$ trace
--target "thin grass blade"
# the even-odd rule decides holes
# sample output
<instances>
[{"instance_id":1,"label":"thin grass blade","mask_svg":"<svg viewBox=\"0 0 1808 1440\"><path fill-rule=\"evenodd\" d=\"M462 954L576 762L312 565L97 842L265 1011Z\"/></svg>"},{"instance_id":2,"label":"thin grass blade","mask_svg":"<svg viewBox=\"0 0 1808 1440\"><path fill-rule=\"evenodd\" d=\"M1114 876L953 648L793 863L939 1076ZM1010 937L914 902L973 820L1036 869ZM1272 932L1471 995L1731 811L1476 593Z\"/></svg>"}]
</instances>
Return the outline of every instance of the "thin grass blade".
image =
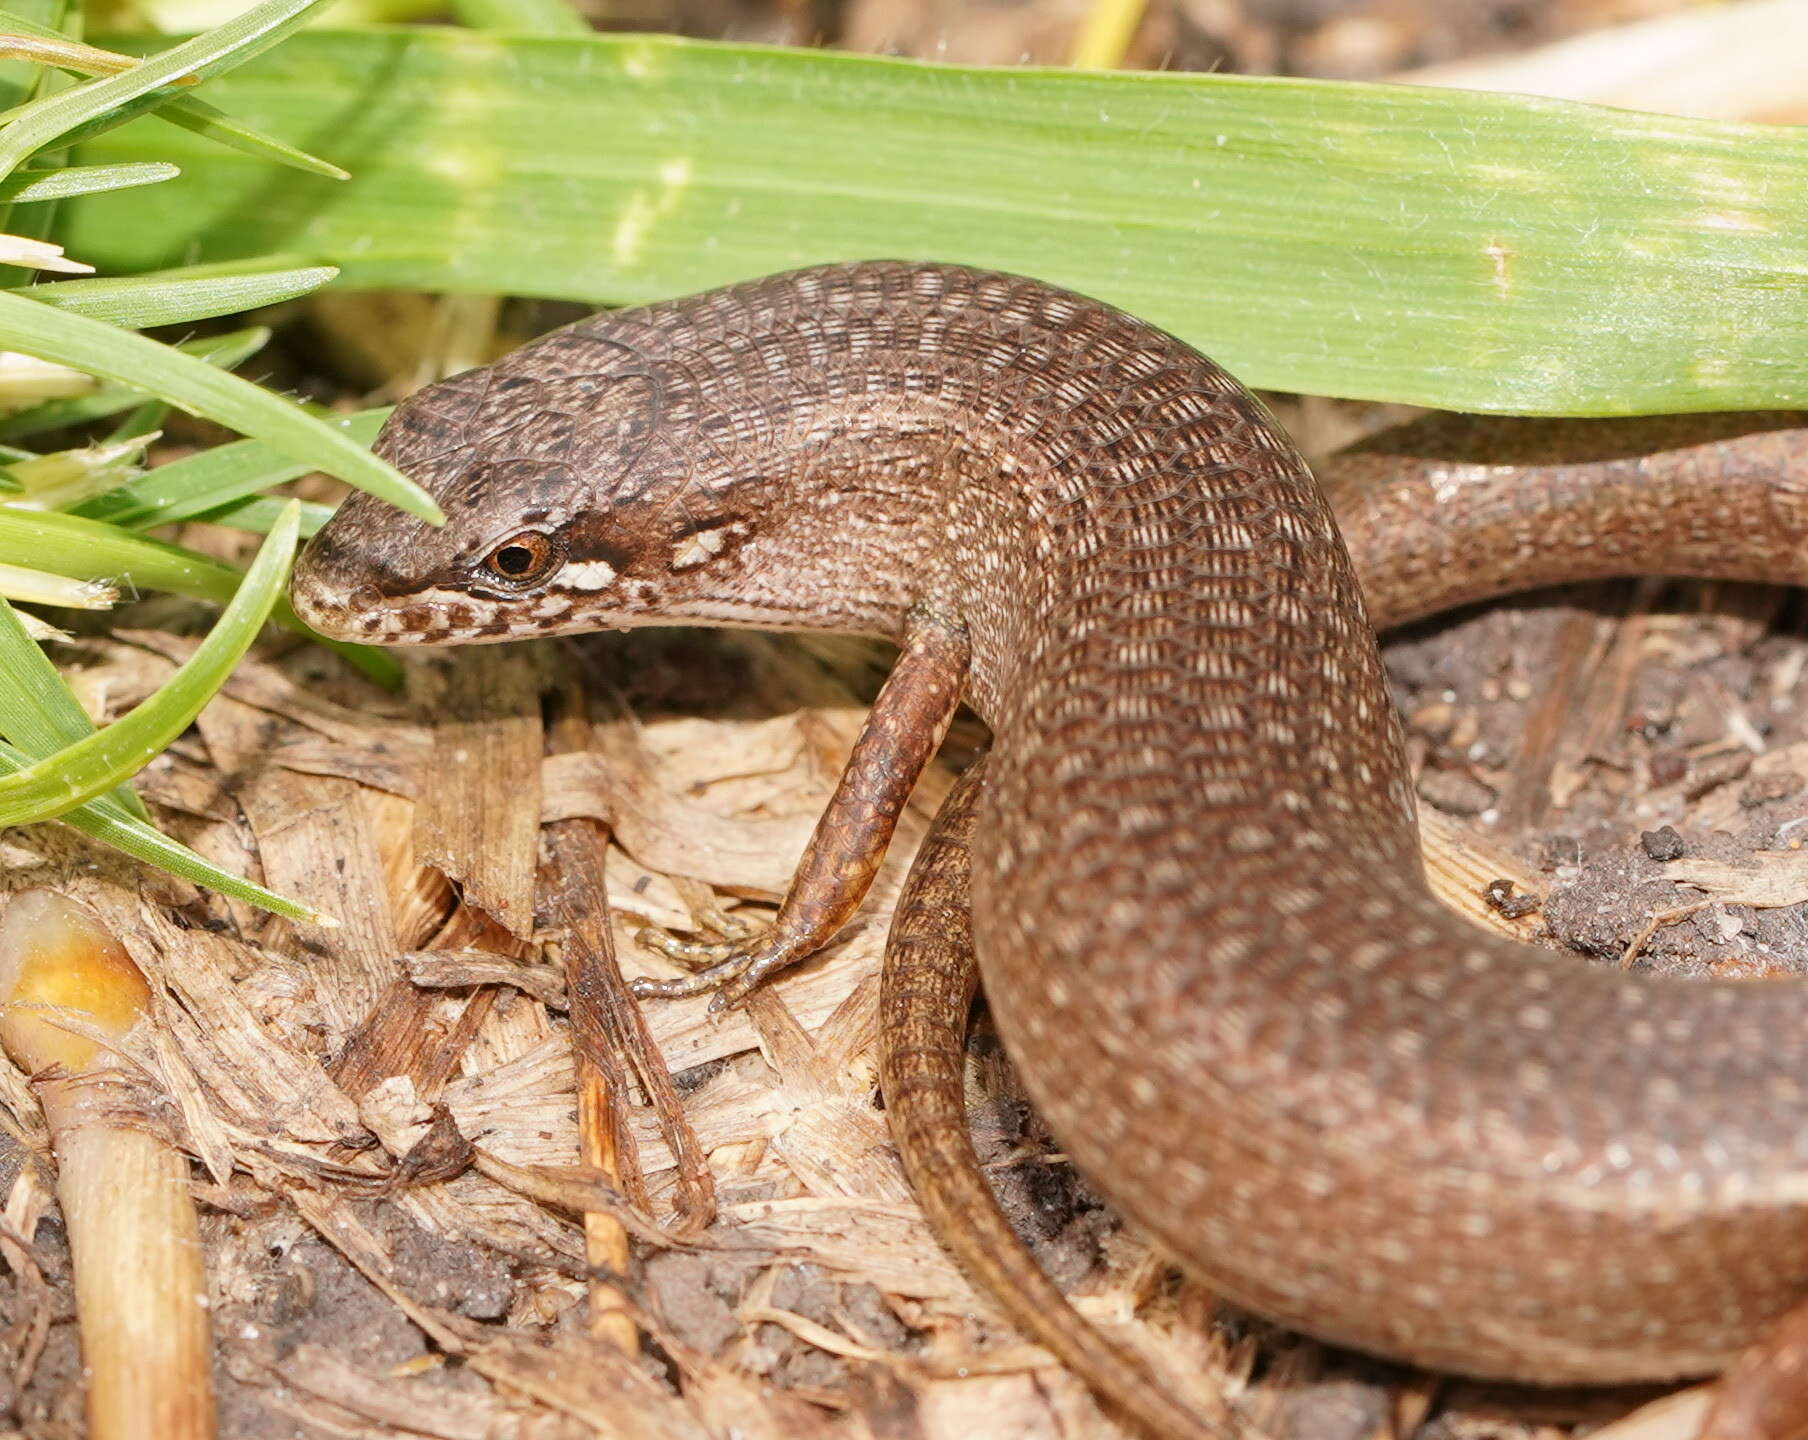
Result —
<instances>
[{"instance_id":1,"label":"thin grass blade","mask_svg":"<svg viewBox=\"0 0 1808 1440\"><path fill-rule=\"evenodd\" d=\"M145 402L140 391L123 385L100 385L76 394L46 400L0 419L0 440L17 440L86 423L123 411L140 409ZM182 342L173 348L221 369L234 369L267 344L271 333L266 327L250 327Z\"/></svg>"},{"instance_id":2,"label":"thin grass blade","mask_svg":"<svg viewBox=\"0 0 1808 1440\"><path fill-rule=\"evenodd\" d=\"M0 173L10 173L32 154L91 119L189 75L208 76L247 61L294 30L323 0L265 0L224 24L151 57L124 73L86 82L12 111L0 133Z\"/></svg>"},{"instance_id":3,"label":"thin grass blade","mask_svg":"<svg viewBox=\"0 0 1808 1440\"><path fill-rule=\"evenodd\" d=\"M279 517L284 502L273 498L256 497L200 513L195 519L254 533L267 533ZM334 513L334 507L312 502L302 502L300 534L303 539L310 538L324 526ZM376 651L366 651L373 655L381 655Z\"/></svg>"},{"instance_id":4,"label":"thin grass blade","mask_svg":"<svg viewBox=\"0 0 1808 1440\"><path fill-rule=\"evenodd\" d=\"M60 821L96 840L162 870L266 910L305 923L331 925L338 923L331 917L223 869L129 813L107 805L105 796L62 814ZM31 764L31 757L15 747L0 743L0 775L13 774Z\"/></svg>"},{"instance_id":5,"label":"thin grass blade","mask_svg":"<svg viewBox=\"0 0 1808 1440\"><path fill-rule=\"evenodd\" d=\"M0 826L28 824L60 816L114 787L139 769L185 730L251 644L281 595L295 554L297 513L292 512L272 530L237 591L203 642L167 683L111 725L0 779Z\"/></svg>"},{"instance_id":6,"label":"thin grass blade","mask_svg":"<svg viewBox=\"0 0 1808 1440\"><path fill-rule=\"evenodd\" d=\"M0 563L30 566L75 579L116 582L131 592L165 590L221 604L238 589L241 573L231 565L103 523L53 511L33 511L0 504Z\"/></svg>"},{"instance_id":7,"label":"thin grass blade","mask_svg":"<svg viewBox=\"0 0 1808 1440\"><path fill-rule=\"evenodd\" d=\"M63 138L71 145L148 112L221 144L255 156L334 179L346 180L348 174L339 168L242 124L193 95L170 96L154 93L136 98L72 129ZM55 41L64 38L60 32L19 13L23 0L16 0L14 10L0 10L0 26ZM13 64L10 69L25 72L26 79L36 79L36 69Z\"/></svg>"},{"instance_id":8,"label":"thin grass blade","mask_svg":"<svg viewBox=\"0 0 1808 1440\"><path fill-rule=\"evenodd\" d=\"M115 583L125 591L166 590L218 603L226 601L240 585L243 573L229 564L107 524L75 515L0 505L0 563L33 567L75 579ZM284 595L275 603L274 621L328 646L380 684L393 689L400 681L400 666L392 655L372 647L326 641L299 621Z\"/></svg>"},{"instance_id":9,"label":"thin grass blade","mask_svg":"<svg viewBox=\"0 0 1808 1440\"><path fill-rule=\"evenodd\" d=\"M94 734L95 727L56 668L28 634L12 606L0 598L0 733L27 752L44 755ZM148 823L150 815L128 782L115 788L110 794L131 816Z\"/></svg>"},{"instance_id":10,"label":"thin grass blade","mask_svg":"<svg viewBox=\"0 0 1808 1440\"><path fill-rule=\"evenodd\" d=\"M75 514L138 530L212 514L273 486L306 475L312 467L292 463L259 441L243 441L212 448L161 466L106 495L81 504ZM388 406L326 420L360 445L369 445L389 413Z\"/></svg>"},{"instance_id":11,"label":"thin grass blade","mask_svg":"<svg viewBox=\"0 0 1808 1440\"><path fill-rule=\"evenodd\" d=\"M62 199L83 194L103 193L158 183L174 178L180 173L176 166L165 163L146 162L121 165L65 168L44 172L24 171L0 181L0 202L23 203Z\"/></svg>"},{"instance_id":12,"label":"thin grass blade","mask_svg":"<svg viewBox=\"0 0 1808 1440\"><path fill-rule=\"evenodd\" d=\"M291 459L324 471L433 522L444 519L437 505L420 487L338 431L308 415L298 407L253 384L151 340L83 316L66 313L10 292L0 292L0 344L129 386L261 440Z\"/></svg>"},{"instance_id":13,"label":"thin grass blade","mask_svg":"<svg viewBox=\"0 0 1808 1440\"><path fill-rule=\"evenodd\" d=\"M333 180L349 179L348 171L248 125L194 95L185 92L173 95L160 91L131 100L70 130L62 139L66 146L77 146L144 116L167 122L215 144L266 161L276 163Z\"/></svg>"},{"instance_id":14,"label":"thin grass blade","mask_svg":"<svg viewBox=\"0 0 1808 1440\"><path fill-rule=\"evenodd\" d=\"M334 267L309 267L217 277L147 276L55 282L30 287L28 291L16 292L66 311L127 328L139 329L182 323L255 309L307 294L332 280L338 273Z\"/></svg>"}]
</instances>

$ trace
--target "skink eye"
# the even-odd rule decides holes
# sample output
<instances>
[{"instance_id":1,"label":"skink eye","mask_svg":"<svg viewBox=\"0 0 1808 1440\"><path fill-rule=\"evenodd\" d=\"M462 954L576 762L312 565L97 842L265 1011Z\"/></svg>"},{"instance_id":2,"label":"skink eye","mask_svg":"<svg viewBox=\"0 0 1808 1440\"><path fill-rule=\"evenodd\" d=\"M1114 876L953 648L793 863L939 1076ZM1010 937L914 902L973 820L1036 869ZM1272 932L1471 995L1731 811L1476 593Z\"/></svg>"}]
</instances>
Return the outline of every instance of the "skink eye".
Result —
<instances>
[{"instance_id":1,"label":"skink eye","mask_svg":"<svg viewBox=\"0 0 1808 1440\"><path fill-rule=\"evenodd\" d=\"M539 531L522 531L496 547L483 562L485 568L494 578L512 586L525 586L542 580L556 568L561 559L560 549L552 538Z\"/></svg>"}]
</instances>

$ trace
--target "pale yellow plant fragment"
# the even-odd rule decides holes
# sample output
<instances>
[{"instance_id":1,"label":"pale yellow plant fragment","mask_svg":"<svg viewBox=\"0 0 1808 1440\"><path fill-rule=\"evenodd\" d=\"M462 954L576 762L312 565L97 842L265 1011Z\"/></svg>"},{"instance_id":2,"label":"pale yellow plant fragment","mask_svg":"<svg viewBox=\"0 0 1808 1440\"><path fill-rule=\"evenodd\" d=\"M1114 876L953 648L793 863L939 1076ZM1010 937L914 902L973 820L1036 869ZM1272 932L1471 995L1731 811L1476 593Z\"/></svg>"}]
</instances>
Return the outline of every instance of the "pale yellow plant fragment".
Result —
<instances>
[{"instance_id":1,"label":"pale yellow plant fragment","mask_svg":"<svg viewBox=\"0 0 1808 1440\"><path fill-rule=\"evenodd\" d=\"M0 263L34 269L74 274L90 274L95 271L93 266L66 256L61 245L33 238L0 233Z\"/></svg>"},{"instance_id":2,"label":"pale yellow plant fragment","mask_svg":"<svg viewBox=\"0 0 1808 1440\"><path fill-rule=\"evenodd\" d=\"M0 402L21 406L47 399L76 397L92 393L99 388L99 382L83 372L17 352L0 351Z\"/></svg>"},{"instance_id":3,"label":"pale yellow plant fragment","mask_svg":"<svg viewBox=\"0 0 1808 1440\"><path fill-rule=\"evenodd\" d=\"M113 586L102 581L80 580L9 564L0 564L0 595L10 601L77 609L102 610L111 608L119 600L119 591Z\"/></svg>"}]
</instances>

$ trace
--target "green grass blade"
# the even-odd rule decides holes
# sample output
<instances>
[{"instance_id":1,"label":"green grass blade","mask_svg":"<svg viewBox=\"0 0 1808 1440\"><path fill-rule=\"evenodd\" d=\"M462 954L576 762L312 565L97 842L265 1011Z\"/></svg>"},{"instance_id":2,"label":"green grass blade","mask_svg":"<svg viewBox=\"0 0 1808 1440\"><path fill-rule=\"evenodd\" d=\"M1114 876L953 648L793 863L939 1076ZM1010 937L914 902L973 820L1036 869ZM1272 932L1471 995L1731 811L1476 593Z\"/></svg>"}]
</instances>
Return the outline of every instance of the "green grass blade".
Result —
<instances>
[{"instance_id":1,"label":"green grass blade","mask_svg":"<svg viewBox=\"0 0 1808 1440\"><path fill-rule=\"evenodd\" d=\"M64 813L59 820L96 840L155 867L272 912L308 924L337 924L331 917L223 869L129 813L107 805L104 796ZM12 746L0 743L0 775L13 774L32 763L30 756Z\"/></svg>"},{"instance_id":2,"label":"green grass blade","mask_svg":"<svg viewBox=\"0 0 1808 1440\"><path fill-rule=\"evenodd\" d=\"M176 177L180 172L175 165L153 162L111 166L69 167L47 171L24 171L0 181L0 202L25 203L61 199L83 194L103 193L158 183Z\"/></svg>"},{"instance_id":3,"label":"green grass blade","mask_svg":"<svg viewBox=\"0 0 1808 1440\"><path fill-rule=\"evenodd\" d=\"M349 179L349 171L247 125L197 97L184 95L172 100L157 110L156 117L214 143L261 160L269 161L328 179L342 181Z\"/></svg>"},{"instance_id":4,"label":"green grass blade","mask_svg":"<svg viewBox=\"0 0 1808 1440\"><path fill-rule=\"evenodd\" d=\"M259 441L243 441L212 448L161 466L108 494L76 506L76 514L132 529L143 529L209 514L306 473L313 467L292 463ZM388 406L326 421L361 445L369 445L389 412Z\"/></svg>"},{"instance_id":5,"label":"green grass blade","mask_svg":"<svg viewBox=\"0 0 1808 1440\"><path fill-rule=\"evenodd\" d=\"M159 91L136 98L82 123L62 137L63 145L76 146L148 114L225 147L331 179L346 180L349 172L242 123L192 94Z\"/></svg>"},{"instance_id":6,"label":"green grass blade","mask_svg":"<svg viewBox=\"0 0 1808 1440\"><path fill-rule=\"evenodd\" d=\"M139 590L166 590L219 603L227 600L239 586L240 572L229 564L92 520L51 511L33 511L0 504L0 563L29 566L83 581L121 581Z\"/></svg>"},{"instance_id":7,"label":"green grass blade","mask_svg":"<svg viewBox=\"0 0 1808 1440\"><path fill-rule=\"evenodd\" d=\"M0 505L0 563L33 568L79 580L110 582L145 590L166 590L218 603L226 601L239 585L243 575L235 566L104 523L75 515ZM379 683L393 689L400 681L400 666L393 656L372 647L323 641L296 617L285 596L277 601L273 616L278 623L325 644Z\"/></svg>"},{"instance_id":8,"label":"green grass blade","mask_svg":"<svg viewBox=\"0 0 1808 1440\"><path fill-rule=\"evenodd\" d=\"M255 497L223 506L197 515L195 519L256 533L267 533L280 516L284 501L265 497ZM311 538L332 516L335 507L311 502L301 502L300 534L303 539Z\"/></svg>"},{"instance_id":9,"label":"green grass blade","mask_svg":"<svg viewBox=\"0 0 1808 1440\"><path fill-rule=\"evenodd\" d=\"M107 791L137 771L185 730L242 656L270 614L285 585L296 544L296 516L293 512L270 533L233 598L195 652L162 687L112 724L7 776L0 776L0 826L27 824L59 816Z\"/></svg>"},{"instance_id":10,"label":"green grass blade","mask_svg":"<svg viewBox=\"0 0 1808 1440\"><path fill-rule=\"evenodd\" d=\"M226 276L192 277L180 275L88 279L45 283L15 292L72 313L133 329L181 323L254 309L309 293L332 280L338 272L332 267L311 267Z\"/></svg>"},{"instance_id":11,"label":"green grass blade","mask_svg":"<svg viewBox=\"0 0 1808 1440\"><path fill-rule=\"evenodd\" d=\"M1697 121L1501 95L1225 76L942 67L885 58L628 36L534 37L402 28L305 32L209 88L218 102L273 132L324 145L355 179L334 189L305 178L278 187L252 164L127 126L83 151L87 162L171 158L184 176L130 196L73 199L59 240L86 260L123 272L285 249L343 267L342 283L541 295L608 303L639 302L805 263L886 255L986 264L1038 275L1114 301L1188 338L1253 385L1471 409L1585 413L1808 405L1808 132Z\"/></svg>"},{"instance_id":12,"label":"green grass blade","mask_svg":"<svg viewBox=\"0 0 1808 1440\"><path fill-rule=\"evenodd\" d=\"M325 0L265 0L224 24L147 59L128 72L92 80L18 108L8 116L0 137L0 173L11 173L30 155L93 118L188 75L210 75L247 61L297 28Z\"/></svg>"},{"instance_id":13,"label":"green grass blade","mask_svg":"<svg viewBox=\"0 0 1808 1440\"><path fill-rule=\"evenodd\" d=\"M95 727L56 668L29 635L11 605L0 598L0 734L24 749L42 755L92 735ZM149 823L149 813L128 783L113 789L112 797L136 819Z\"/></svg>"},{"instance_id":14,"label":"green grass blade","mask_svg":"<svg viewBox=\"0 0 1808 1440\"><path fill-rule=\"evenodd\" d=\"M0 440L16 440L81 424L123 411L139 409L145 402L140 392L128 386L104 385L92 393L43 401L0 420ZM231 370L256 353L269 341L271 331L264 327L247 328L182 342L175 348L210 365Z\"/></svg>"},{"instance_id":15,"label":"green grass blade","mask_svg":"<svg viewBox=\"0 0 1808 1440\"><path fill-rule=\"evenodd\" d=\"M0 344L138 389L258 439L293 460L317 468L434 522L443 518L436 504L419 486L333 428L318 421L293 404L245 380L141 336L7 292L0 292Z\"/></svg>"},{"instance_id":16,"label":"green grass blade","mask_svg":"<svg viewBox=\"0 0 1808 1440\"><path fill-rule=\"evenodd\" d=\"M117 106L75 127L62 138L72 145L147 112L156 112L159 117L219 143L255 156L331 178L345 180L348 174L339 168L242 124L192 94L149 93ZM20 15L16 9L0 11L0 27L51 39L63 38L61 31L38 24ZM20 64L0 64L0 71L21 73L25 82L36 83L42 74L41 68ZM24 95L28 86L24 83L0 87L0 104Z\"/></svg>"},{"instance_id":17,"label":"green grass blade","mask_svg":"<svg viewBox=\"0 0 1808 1440\"><path fill-rule=\"evenodd\" d=\"M167 418L170 406L160 401L145 401L135 406L109 434L104 443L111 443L161 430Z\"/></svg>"}]
</instances>

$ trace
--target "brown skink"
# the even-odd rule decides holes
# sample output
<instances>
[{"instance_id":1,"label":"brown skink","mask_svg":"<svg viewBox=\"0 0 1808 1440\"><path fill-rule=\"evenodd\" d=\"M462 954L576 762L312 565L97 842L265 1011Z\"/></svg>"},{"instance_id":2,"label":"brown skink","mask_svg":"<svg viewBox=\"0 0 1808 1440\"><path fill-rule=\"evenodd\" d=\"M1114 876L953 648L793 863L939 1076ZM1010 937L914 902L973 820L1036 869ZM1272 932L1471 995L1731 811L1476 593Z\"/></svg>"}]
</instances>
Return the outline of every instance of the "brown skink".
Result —
<instances>
[{"instance_id":1,"label":"brown skink","mask_svg":"<svg viewBox=\"0 0 1808 1440\"><path fill-rule=\"evenodd\" d=\"M1083 1329L1008 1240L965 1146L957 1062L975 955L1003 1041L1052 1130L1100 1191L1193 1273L1241 1304L1323 1338L1432 1367L1539 1382L1629 1381L1716 1371L1808 1292L1808 1147L1802 1054L1808 986L1696 984L1620 974L1482 935L1437 904L1421 878L1412 788L1372 626L1541 581L1644 570L1771 580L1800 579L1808 499L1764 458L1766 418L1685 422L1664 456L1643 455L1655 432L1602 421L1542 455L1493 454L1486 423L1415 459L1376 445L1341 463L1330 483L1357 567L1305 465L1256 399L1185 343L1110 307L1025 279L940 265L875 262L802 271L578 323L404 403L377 448L433 493L450 518L440 530L356 495L310 545L295 574L295 608L326 635L382 643L470 642L669 622L842 630L895 638L902 650L771 933L665 992L720 986L731 997L823 944L859 904L900 808L963 695L992 727L991 753L944 807L895 922L884 997L886 1095L900 1149L938 1229L1017 1320L1149 1425L1175 1434L1203 1427L1125 1358Z\"/></svg>"}]
</instances>

